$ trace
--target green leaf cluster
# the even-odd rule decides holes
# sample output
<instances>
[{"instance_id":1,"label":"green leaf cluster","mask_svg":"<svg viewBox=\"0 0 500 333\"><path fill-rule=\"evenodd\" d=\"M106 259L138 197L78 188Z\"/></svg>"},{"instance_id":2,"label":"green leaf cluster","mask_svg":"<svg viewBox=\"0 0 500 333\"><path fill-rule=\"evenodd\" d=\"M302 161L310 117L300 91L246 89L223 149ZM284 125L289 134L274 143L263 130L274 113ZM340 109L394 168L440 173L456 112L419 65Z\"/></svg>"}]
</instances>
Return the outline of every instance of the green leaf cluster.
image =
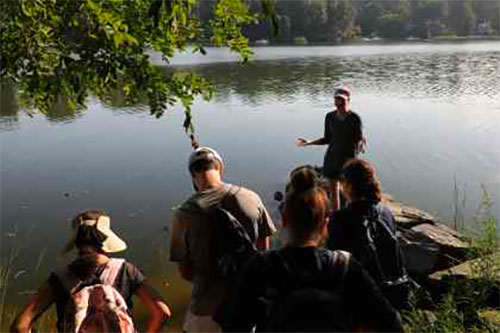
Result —
<instances>
[{"instance_id":1,"label":"green leaf cluster","mask_svg":"<svg viewBox=\"0 0 500 333\"><path fill-rule=\"evenodd\" d=\"M15 82L19 90L22 104L27 109L35 108L42 112L47 112L62 102L68 108L84 107L89 93L107 101L119 90L126 103L133 103L146 96L152 114L158 117L170 106L181 102L190 120L191 106L196 96L200 95L209 100L212 94L212 87L206 79L193 73L177 73L153 65L149 58L153 51L160 52L167 63L177 53L188 49L205 54L205 44L228 47L241 55L243 61L247 61L251 53L247 39L242 32L243 26L256 23L261 19L270 16L268 0L264 0L266 12L252 14L244 0L219 0L214 3L209 35L196 14L197 0L13 0L0 2L1 51L0 55L1 79ZM193 128L188 121L186 129Z\"/></svg>"}]
</instances>

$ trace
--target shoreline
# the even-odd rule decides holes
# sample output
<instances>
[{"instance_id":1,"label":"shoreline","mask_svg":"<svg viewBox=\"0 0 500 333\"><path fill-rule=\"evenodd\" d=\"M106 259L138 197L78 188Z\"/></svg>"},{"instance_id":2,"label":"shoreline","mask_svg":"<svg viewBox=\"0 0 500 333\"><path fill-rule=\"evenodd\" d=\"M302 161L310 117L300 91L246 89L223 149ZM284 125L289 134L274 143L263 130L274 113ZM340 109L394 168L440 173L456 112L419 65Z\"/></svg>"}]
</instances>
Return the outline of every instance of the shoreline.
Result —
<instances>
[{"instance_id":1,"label":"shoreline","mask_svg":"<svg viewBox=\"0 0 500 333\"><path fill-rule=\"evenodd\" d=\"M356 45L374 45L397 44L402 44L406 43L410 44L419 43L430 43L434 44L454 42L460 43L461 42L477 42L500 41L500 35L495 35L491 36L460 36L450 37L446 36L429 38L430 39L422 38L411 38L411 37L399 39L379 38L364 38L346 39L339 43L315 42L308 42L304 45L299 45L292 42L273 42L266 40L267 44L257 41L250 42L251 46L257 48L262 47L285 46L303 47L314 46L333 46ZM210 45L207 47L216 47L211 45Z\"/></svg>"}]
</instances>

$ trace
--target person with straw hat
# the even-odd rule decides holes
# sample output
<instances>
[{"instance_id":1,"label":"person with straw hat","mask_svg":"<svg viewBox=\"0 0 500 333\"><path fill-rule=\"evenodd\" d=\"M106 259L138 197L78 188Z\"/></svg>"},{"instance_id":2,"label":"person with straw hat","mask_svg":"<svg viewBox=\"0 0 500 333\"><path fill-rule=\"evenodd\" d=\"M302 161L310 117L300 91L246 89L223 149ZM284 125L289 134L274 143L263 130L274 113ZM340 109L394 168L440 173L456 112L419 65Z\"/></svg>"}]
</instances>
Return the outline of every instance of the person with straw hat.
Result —
<instances>
[{"instance_id":1,"label":"person with straw hat","mask_svg":"<svg viewBox=\"0 0 500 333\"><path fill-rule=\"evenodd\" d=\"M150 332L156 332L160 330L164 322L171 316L170 309L149 284L146 278L138 268L123 259L110 258L109 254L124 251L127 247L126 243L112 230L110 217L100 211L86 211L77 215L72 221L72 235L63 252L77 251L77 258L68 265L51 273L48 279L38 290L11 325L11 331L30 332L35 320L55 302L57 311L57 328L59 332L76 331L95 331L99 329L106 331L135 331L131 317L133 304L131 296L136 295L150 314L146 330ZM111 318L110 313L116 315Z\"/></svg>"}]
</instances>

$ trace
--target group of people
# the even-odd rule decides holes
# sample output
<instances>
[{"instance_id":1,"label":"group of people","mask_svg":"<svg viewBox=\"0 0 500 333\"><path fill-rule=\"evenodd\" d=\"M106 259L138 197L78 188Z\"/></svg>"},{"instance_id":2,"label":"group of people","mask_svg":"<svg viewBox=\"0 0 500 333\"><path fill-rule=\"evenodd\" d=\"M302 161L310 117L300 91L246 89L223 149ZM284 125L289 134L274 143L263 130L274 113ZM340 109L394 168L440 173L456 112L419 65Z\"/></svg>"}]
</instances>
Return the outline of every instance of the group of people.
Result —
<instances>
[{"instance_id":1,"label":"group of people","mask_svg":"<svg viewBox=\"0 0 500 333\"><path fill-rule=\"evenodd\" d=\"M257 331L403 331L399 310L407 306L406 276L395 234L394 219L390 211L381 204L381 190L372 164L355 157L365 146L360 117L349 109L351 91L341 87L334 94L336 110L326 115L324 136L317 140L297 139L297 146L328 144L322 176L311 166L300 166L290 173L281 212L282 227L287 237L282 248L270 250L270 240L276 228L260 197L250 189L223 182L225 162L216 150L206 147L197 148L189 157L188 166L195 193L176 209L171 226L170 260L177 263L181 277L192 284L191 296L183 327L184 332ZM138 268L127 261L110 257L110 253L122 251L127 245L110 229L110 217L98 211L87 211L76 216L72 222L72 237L65 250L77 249L78 258L66 267L53 272L12 324L12 331L29 332L34 322L52 303L56 304L60 332L133 331L132 312L132 296L136 295L150 313L146 331L157 332L171 315L169 308ZM339 188L345 201L345 207L340 208Z\"/></svg>"}]
</instances>

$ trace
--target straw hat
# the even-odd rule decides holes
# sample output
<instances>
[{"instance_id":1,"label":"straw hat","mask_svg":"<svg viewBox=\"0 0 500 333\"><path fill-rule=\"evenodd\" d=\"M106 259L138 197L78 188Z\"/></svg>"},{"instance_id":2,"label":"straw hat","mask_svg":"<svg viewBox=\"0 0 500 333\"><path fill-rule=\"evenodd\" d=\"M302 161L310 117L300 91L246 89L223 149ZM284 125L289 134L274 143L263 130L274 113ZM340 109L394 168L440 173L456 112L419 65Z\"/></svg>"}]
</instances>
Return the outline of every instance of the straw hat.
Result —
<instances>
[{"instance_id":1,"label":"straw hat","mask_svg":"<svg viewBox=\"0 0 500 333\"><path fill-rule=\"evenodd\" d=\"M76 242L79 231L81 227L94 227L98 233L103 239L101 247L102 251L109 253L124 251L127 247L126 243L121 239L111 230L110 225L110 217L105 215L101 215L96 221L91 219L87 220L79 220L73 227L73 234L71 239L66 246L64 252L68 252L76 247Z\"/></svg>"}]
</instances>

